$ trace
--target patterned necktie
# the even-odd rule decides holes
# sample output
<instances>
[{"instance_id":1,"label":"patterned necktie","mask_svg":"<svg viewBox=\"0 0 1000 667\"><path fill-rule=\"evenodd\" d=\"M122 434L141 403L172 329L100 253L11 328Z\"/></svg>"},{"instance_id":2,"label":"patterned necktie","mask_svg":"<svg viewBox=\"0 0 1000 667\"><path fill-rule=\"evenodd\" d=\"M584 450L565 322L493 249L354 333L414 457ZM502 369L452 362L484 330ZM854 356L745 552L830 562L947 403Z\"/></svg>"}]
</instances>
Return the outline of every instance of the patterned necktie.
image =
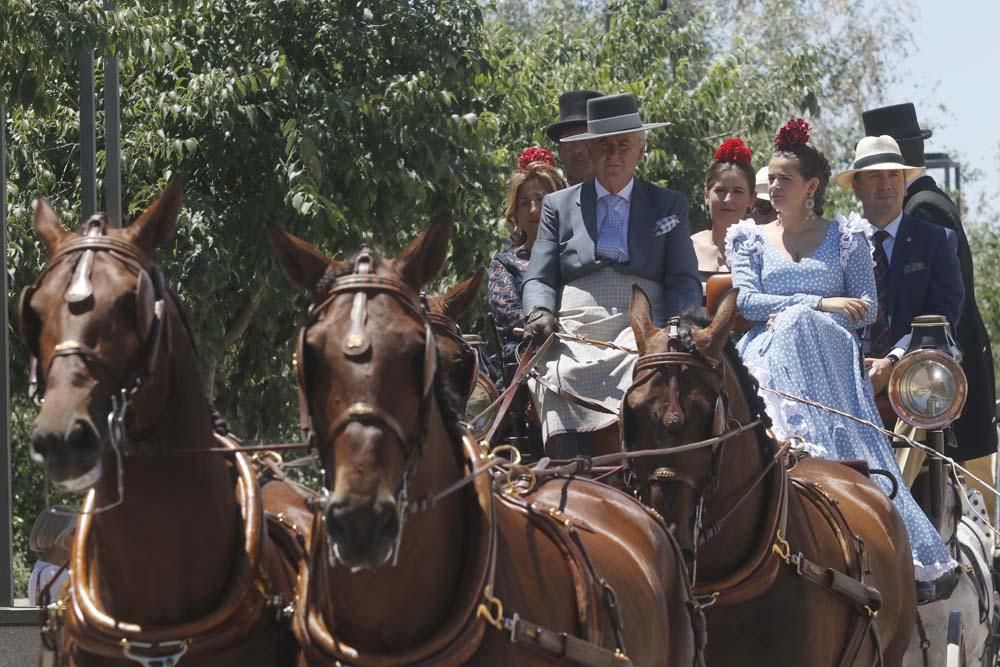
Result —
<instances>
[{"instance_id":1,"label":"patterned necktie","mask_svg":"<svg viewBox=\"0 0 1000 667\"><path fill-rule=\"evenodd\" d=\"M627 252L625 247L624 220L621 212L617 207L618 203L625 199L613 194L607 194L602 198L606 205L606 216L599 230L596 251L596 256L621 263L628 262Z\"/></svg>"},{"instance_id":2,"label":"patterned necktie","mask_svg":"<svg viewBox=\"0 0 1000 667\"><path fill-rule=\"evenodd\" d=\"M890 237L889 233L884 230L878 230L873 235L873 255L875 262L874 271L878 302L878 314L876 320L869 328L870 355L879 358L884 357L891 349L891 342L889 336L888 316L887 310L889 283L889 262L882 242Z\"/></svg>"}]
</instances>

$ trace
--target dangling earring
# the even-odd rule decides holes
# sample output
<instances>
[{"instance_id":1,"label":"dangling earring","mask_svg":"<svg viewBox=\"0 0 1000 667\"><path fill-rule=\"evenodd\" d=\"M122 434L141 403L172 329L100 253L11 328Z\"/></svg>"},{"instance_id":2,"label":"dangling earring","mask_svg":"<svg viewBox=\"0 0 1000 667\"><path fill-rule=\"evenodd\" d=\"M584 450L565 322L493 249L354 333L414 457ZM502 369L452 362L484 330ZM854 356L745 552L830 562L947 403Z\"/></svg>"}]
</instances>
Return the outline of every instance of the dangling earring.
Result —
<instances>
[{"instance_id":1,"label":"dangling earring","mask_svg":"<svg viewBox=\"0 0 1000 667\"><path fill-rule=\"evenodd\" d=\"M814 209L815 207L815 202L814 197L810 195L805 202L805 206L807 213L807 218L811 220L816 218Z\"/></svg>"}]
</instances>

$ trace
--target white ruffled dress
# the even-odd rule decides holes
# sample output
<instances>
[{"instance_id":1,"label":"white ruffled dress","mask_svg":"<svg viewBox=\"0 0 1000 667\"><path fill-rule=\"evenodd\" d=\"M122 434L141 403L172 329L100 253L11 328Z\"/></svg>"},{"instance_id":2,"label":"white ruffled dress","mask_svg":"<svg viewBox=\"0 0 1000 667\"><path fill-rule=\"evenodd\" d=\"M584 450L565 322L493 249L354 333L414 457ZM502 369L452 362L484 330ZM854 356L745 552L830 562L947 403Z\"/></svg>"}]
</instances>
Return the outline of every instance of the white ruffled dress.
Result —
<instances>
[{"instance_id":1,"label":"white ruffled dress","mask_svg":"<svg viewBox=\"0 0 1000 667\"><path fill-rule=\"evenodd\" d=\"M733 286L739 288L738 307L745 318L757 324L740 341L737 348L750 371L763 386L804 398L880 424L871 385L865 372L857 331L874 321L878 309L871 250L865 234L867 223L855 213L847 219L838 214L814 254L794 263L767 241L753 220L745 220L728 229L725 252L733 274ZM866 459L872 467L887 470L902 480L891 445L884 435L863 424L761 390L777 436L801 436L811 454L828 459ZM932 581L957 565L940 537L902 482L894 503L908 527L917 580ZM820 312L815 309L820 299L840 296L862 298L868 305L868 316L861 322L850 322L845 315ZM891 484L879 475L873 479L888 492ZM766 323L771 314L778 314L770 326Z\"/></svg>"}]
</instances>

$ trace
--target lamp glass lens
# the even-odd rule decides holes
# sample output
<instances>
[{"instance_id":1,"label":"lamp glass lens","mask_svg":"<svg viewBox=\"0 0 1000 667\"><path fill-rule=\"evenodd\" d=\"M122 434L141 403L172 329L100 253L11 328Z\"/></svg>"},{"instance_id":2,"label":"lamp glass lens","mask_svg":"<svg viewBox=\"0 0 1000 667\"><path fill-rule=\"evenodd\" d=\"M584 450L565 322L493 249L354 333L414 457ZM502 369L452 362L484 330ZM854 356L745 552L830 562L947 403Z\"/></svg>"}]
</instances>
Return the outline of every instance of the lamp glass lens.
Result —
<instances>
[{"instance_id":1,"label":"lamp glass lens","mask_svg":"<svg viewBox=\"0 0 1000 667\"><path fill-rule=\"evenodd\" d=\"M904 405L913 413L927 419L931 419L941 416L950 409L958 393L957 380L951 371L944 365L931 360L916 364L907 371L900 384L900 398Z\"/></svg>"}]
</instances>

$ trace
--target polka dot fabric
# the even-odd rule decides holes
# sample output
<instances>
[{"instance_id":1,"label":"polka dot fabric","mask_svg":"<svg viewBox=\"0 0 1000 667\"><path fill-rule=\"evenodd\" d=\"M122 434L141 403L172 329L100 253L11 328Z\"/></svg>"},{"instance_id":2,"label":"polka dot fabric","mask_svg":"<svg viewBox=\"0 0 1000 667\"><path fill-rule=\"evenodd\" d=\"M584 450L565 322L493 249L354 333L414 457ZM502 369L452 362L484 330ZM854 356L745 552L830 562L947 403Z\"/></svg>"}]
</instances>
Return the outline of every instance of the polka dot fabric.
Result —
<instances>
[{"instance_id":1,"label":"polka dot fabric","mask_svg":"<svg viewBox=\"0 0 1000 667\"><path fill-rule=\"evenodd\" d=\"M786 257L768 241L751 220L732 226L727 237L727 258L732 269L734 287L739 288L738 306L744 317L758 324L737 344L745 363L763 387L770 387L880 424L870 384L865 373L857 331L874 320L876 313L876 295L871 250L857 216L847 219L840 216L828 225L824 239L812 255L797 263ZM866 459L872 467L890 471L898 479L903 479L887 437L863 424L761 391L778 437L801 436L811 454L830 459ZM942 540L903 484L893 502L907 525L918 580L933 580L956 566ZM842 314L831 314L814 310L821 297L849 296L863 299L868 304L868 314L861 322L851 322ZM873 479L888 492L891 484L877 475ZM769 327L766 322L773 313L777 315Z\"/></svg>"}]
</instances>

